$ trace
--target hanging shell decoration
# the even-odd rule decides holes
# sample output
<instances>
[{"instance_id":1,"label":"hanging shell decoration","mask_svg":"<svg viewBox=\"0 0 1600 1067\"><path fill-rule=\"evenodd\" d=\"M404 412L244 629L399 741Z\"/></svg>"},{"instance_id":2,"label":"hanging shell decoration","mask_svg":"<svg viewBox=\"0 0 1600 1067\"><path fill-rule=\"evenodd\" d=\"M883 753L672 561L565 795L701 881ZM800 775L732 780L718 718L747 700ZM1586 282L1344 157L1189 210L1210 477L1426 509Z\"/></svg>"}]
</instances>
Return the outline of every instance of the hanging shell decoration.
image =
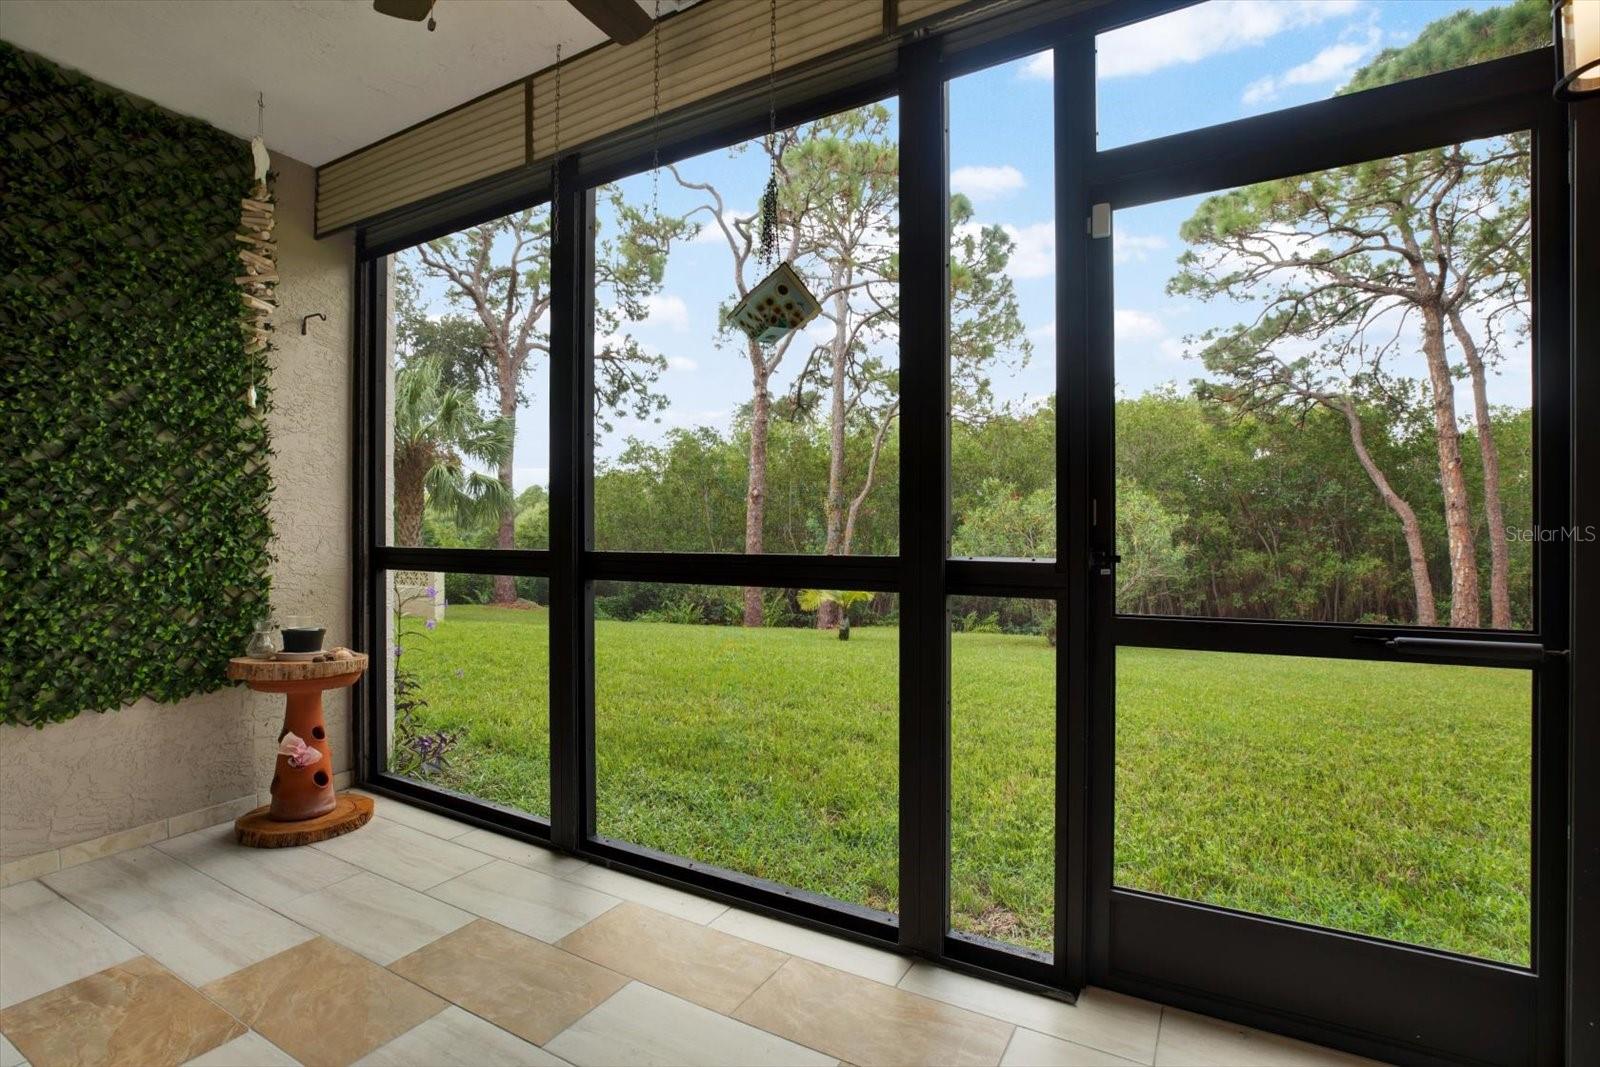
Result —
<instances>
[{"instance_id":1,"label":"hanging shell decoration","mask_svg":"<svg viewBox=\"0 0 1600 1067\"><path fill-rule=\"evenodd\" d=\"M783 262L758 284L731 310L731 320L745 333L759 344L768 345L776 343L789 333L804 326L820 313L820 305L799 276L787 262Z\"/></svg>"},{"instance_id":2,"label":"hanging shell decoration","mask_svg":"<svg viewBox=\"0 0 1600 1067\"><path fill-rule=\"evenodd\" d=\"M252 354L271 348L271 317L278 307L275 292L279 278L276 265L275 204L267 183L269 157L262 138L258 136L251 143L255 179L249 195L241 200L241 220L235 238L242 246L238 252L243 272L234 279L241 291L242 323L247 335L246 352ZM253 381L247 388L247 402L253 410L257 403L256 385Z\"/></svg>"}]
</instances>

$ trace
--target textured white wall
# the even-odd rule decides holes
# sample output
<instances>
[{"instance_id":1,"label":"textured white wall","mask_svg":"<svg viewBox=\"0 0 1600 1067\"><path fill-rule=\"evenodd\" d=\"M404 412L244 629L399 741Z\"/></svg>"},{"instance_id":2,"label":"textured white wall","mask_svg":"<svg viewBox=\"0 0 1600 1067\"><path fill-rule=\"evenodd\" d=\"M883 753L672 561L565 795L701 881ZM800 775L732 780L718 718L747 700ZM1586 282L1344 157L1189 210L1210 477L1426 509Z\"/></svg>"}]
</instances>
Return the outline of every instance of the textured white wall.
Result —
<instances>
[{"instance_id":1,"label":"textured white wall","mask_svg":"<svg viewBox=\"0 0 1600 1067\"><path fill-rule=\"evenodd\" d=\"M231 688L168 705L144 701L105 714L88 713L41 729L0 725L0 859L13 859L238 798L268 788L284 699ZM273 378L275 409L269 417L275 454L273 603L276 614L308 614L326 622L330 644L350 641L351 378L353 244L348 235L313 241L314 174L308 166L277 154L280 297ZM336 772L352 765L346 690L325 699ZM314 311L328 315L300 337L299 318Z\"/></svg>"}]
</instances>

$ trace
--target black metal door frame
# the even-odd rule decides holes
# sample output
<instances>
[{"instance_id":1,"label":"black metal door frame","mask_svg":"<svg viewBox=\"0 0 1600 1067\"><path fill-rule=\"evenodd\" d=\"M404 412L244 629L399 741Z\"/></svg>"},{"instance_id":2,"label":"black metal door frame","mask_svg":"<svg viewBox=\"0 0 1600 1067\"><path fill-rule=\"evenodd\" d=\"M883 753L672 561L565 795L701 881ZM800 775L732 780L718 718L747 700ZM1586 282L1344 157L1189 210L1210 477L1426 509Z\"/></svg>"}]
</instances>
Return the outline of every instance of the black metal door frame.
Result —
<instances>
[{"instance_id":1,"label":"black metal door frame","mask_svg":"<svg viewBox=\"0 0 1600 1067\"><path fill-rule=\"evenodd\" d=\"M1535 547L1536 626L1529 633L1119 615L1107 572L1099 571L1090 594L1092 773L1088 963L1091 982L1377 1056L1417 1062L1558 1062L1564 965L1568 551L1560 542ZM1533 935L1531 968L1524 969L1115 886L1113 878L1116 648L1141 646L1350 659L1513 666L1528 670L1533 698ZM1119 209L1519 130L1532 132L1534 225L1535 524L1565 527L1569 510L1570 371L1567 341L1567 203L1565 118L1549 98L1549 57L1540 52L1096 154L1087 181L1089 202ZM1093 551L1114 553L1113 236L1076 238L1087 246L1089 474ZM1393 650L1384 643L1391 636L1421 637L1447 643L1431 650ZM1329 990L1338 990L1338 1019L1328 1017ZM1479 646L1447 644L1465 637Z\"/></svg>"},{"instance_id":2,"label":"black metal door frame","mask_svg":"<svg viewBox=\"0 0 1600 1067\"><path fill-rule=\"evenodd\" d=\"M901 102L903 306L918 308L902 322L903 475L901 548L898 557L716 556L594 551L592 510L592 187L647 165L648 154L563 155L558 169L526 172L358 235L354 607L357 639L370 650L386 645L384 573L406 567L547 577L551 583L551 817L547 820L387 773L383 707L388 661L380 655L354 697L358 778L366 785L455 817L768 914L1063 997L1092 982L1362 1052L1423 1062L1453 1055L1498 1062L1547 1061L1561 1023L1562 861L1563 804L1550 784L1565 766L1566 718L1548 713L1566 694L1565 662L1556 656L1538 668L1537 973L1112 888L1110 877L1114 653L1118 642L1384 659L1367 628L1117 617L1089 563L1111 527L1110 242L1091 240L1083 226L1095 202L1127 206L1520 127L1537 133L1539 506L1546 517L1567 513L1566 315L1563 168L1557 165L1565 130L1548 99L1548 51L1106 152L1095 151L1094 34L1189 1L1131 0L1040 21L1008 34L971 26L905 40L894 71L783 101L777 118L786 125L897 92ZM901 915L893 916L596 835L592 584L599 579L852 588L898 592L902 599L900 751ZM948 559L948 448L945 313L946 85L953 76L1054 47L1057 268L1057 561ZM552 254L551 548L513 552L392 547L385 544L386 254L420 240L554 196L559 196ZM1057 650L1056 952L1051 960L951 933L948 920L950 750L947 597L955 593L1056 599L1065 636ZM1485 635L1489 641L1541 641L1552 651L1566 648L1567 560L1546 547L1538 571L1541 628L1534 635ZM766 127L765 93L758 93L718 125L660 148L666 160L757 135ZM1338 1004L1289 996L1310 977L1341 983ZM1462 1019L1504 1026L1479 1049L1461 1048Z\"/></svg>"}]
</instances>

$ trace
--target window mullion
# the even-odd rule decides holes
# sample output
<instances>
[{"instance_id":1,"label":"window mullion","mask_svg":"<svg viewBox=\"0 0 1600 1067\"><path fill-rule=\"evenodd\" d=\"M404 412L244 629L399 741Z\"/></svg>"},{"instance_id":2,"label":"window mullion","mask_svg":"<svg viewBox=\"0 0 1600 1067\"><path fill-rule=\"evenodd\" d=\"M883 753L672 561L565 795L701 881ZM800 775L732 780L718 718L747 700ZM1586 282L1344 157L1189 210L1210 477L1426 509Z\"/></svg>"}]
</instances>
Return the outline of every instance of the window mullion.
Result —
<instances>
[{"instance_id":1,"label":"window mullion","mask_svg":"<svg viewBox=\"0 0 1600 1067\"><path fill-rule=\"evenodd\" d=\"M941 955L949 917L949 825L951 764L948 627L946 623L944 577L948 537L948 413L949 359L946 323L948 245L946 211L948 196L946 93L935 44L928 41L902 50L900 189L902 465L900 515L901 579L900 684L900 934L902 947L928 956Z\"/></svg>"}]
</instances>

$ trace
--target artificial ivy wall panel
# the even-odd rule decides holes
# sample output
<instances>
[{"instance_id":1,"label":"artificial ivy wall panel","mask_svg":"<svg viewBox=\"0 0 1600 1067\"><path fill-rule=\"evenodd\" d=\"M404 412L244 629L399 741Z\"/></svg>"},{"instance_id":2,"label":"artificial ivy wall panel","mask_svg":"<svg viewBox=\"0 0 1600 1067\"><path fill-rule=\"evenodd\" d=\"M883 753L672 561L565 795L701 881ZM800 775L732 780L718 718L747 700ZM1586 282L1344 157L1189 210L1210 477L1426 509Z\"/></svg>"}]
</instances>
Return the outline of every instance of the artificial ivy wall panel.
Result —
<instances>
[{"instance_id":1,"label":"artificial ivy wall panel","mask_svg":"<svg viewBox=\"0 0 1600 1067\"><path fill-rule=\"evenodd\" d=\"M167 702L223 686L228 657L240 653L269 596L269 440L265 421L268 354L241 316L237 227L253 182L249 145L203 123L154 108L0 42L0 449L0 721L42 724L148 697Z\"/></svg>"}]
</instances>

